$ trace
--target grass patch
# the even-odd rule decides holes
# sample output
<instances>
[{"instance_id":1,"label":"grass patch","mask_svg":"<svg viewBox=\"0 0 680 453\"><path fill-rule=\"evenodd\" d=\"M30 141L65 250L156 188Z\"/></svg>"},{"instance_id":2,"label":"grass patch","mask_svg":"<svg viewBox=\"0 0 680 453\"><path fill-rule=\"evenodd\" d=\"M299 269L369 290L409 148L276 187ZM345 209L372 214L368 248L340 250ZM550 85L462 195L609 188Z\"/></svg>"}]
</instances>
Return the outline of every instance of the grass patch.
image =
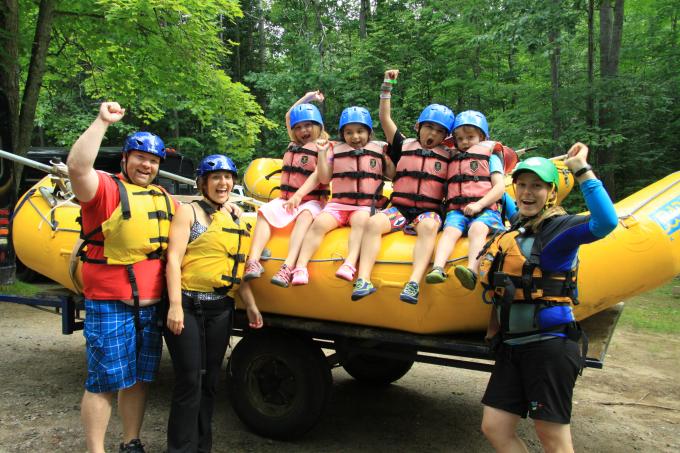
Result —
<instances>
[{"instance_id":1,"label":"grass patch","mask_svg":"<svg viewBox=\"0 0 680 453\"><path fill-rule=\"evenodd\" d=\"M673 288L680 285L680 280L674 279L667 284L649 292L636 296L625 301L625 306L620 321L622 325L628 326L638 330L642 330L650 332L672 334L680 334L680 298L673 295Z\"/></svg>"},{"instance_id":2,"label":"grass patch","mask_svg":"<svg viewBox=\"0 0 680 453\"><path fill-rule=\"evenodd\" d=\"M34 295L39 292L39 289L34 285L17 280L14 284L10 285L0 285L0 294L5 294L23 296L30 296Z\"/></svg>"}]
</instances>

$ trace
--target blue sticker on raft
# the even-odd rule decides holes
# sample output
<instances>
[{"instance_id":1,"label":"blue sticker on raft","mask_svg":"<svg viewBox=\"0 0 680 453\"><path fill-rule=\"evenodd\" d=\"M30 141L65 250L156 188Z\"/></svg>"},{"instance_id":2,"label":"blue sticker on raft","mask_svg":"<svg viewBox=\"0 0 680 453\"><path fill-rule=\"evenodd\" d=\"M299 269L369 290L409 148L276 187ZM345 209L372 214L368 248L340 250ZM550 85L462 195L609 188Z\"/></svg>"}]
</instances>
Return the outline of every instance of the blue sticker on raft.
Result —
<instances>
[{"instance_id":1,"label":"blue sticker on raft","mask_svg":"<svg viewBox=\"0 0 680 453\"><path fill-rule=\"evenodd\" d=\"M650 218L660 225L666 233L669 236L680 230L680 195L666 204L662 206L650 215Z\"/></svg>"}]
</instances>

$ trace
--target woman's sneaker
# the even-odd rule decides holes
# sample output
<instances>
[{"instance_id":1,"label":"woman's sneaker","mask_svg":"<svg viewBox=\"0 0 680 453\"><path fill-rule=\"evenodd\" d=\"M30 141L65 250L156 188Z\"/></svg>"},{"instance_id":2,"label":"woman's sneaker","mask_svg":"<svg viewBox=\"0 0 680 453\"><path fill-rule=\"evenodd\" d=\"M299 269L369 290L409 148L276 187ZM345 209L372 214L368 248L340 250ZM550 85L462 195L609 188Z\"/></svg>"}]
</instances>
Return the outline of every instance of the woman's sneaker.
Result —
<instances>
[{"instance_id":1,"label":"woman's sneaker","mask_svg":"<svg viewBox=\"0 0 680 453\"><path fill-rule=\"evenodd\" d=\"M376 289L371 282L362 278L358 278L354 285L353 290L351 297L352 301L357 301L364 297L374 293Z\"/></svg>"},{"instance_id":2,"label":"woman's sneaker","mask_svg":"<svg viewBox=\"0 0 680 453\"><path fill-rule=\"evenodd\" d=\"M443 283L447 279L447 275L442 267L438 266L434 266L430 272L426 276L426 283L431 284L436 284Z\"/></svg>"},{"instance_id":3,"label":"woman's sneaker","mask_svg":"<svg viewBox=\"0 0 680 453\"><path fill-rule=\"evenodd\" d=\"M419 292L419 286L417 282L413 281L408 281L404 287L404 288L400 294L400 300L409 303L413 304L417 304L418 300Z\"/></svg>"},{"instance_id":4,"label":"woman's sneaker","mask_svg":"<svg viewBox=\"0 0 680 453\"><path fill-rule=\"evenodd\" d=\"M292 276L292 269L285 264L284 263L273 277L272 276L271 283L284 288L287 288L290 284Z\"/></svg>"},{"instance_id":5,"label":"woman's sneaker","mask_svg":"<svg viewBox=\"0 0 680 453\"><path fill-rule=\"evenodd\" d=\"M244 281L249 281L261 277L264 271L264 269L259 261L253 260L247 260L246 263L243 278Z\"/></svg>"},{"instance_id":6,"label":"woman's sneaker","mask_svg":"<svg viewBox=\"0 0 680 453\"><path fill-rule=\"evenodd\" d=\"M469 290L472 290L476 287L477 277L473 271L463 266L459 265L455 267L454 272L455 275L461 283L463 287Z\"/></svg>"},{"instance_id":7,"label":"woman's sneaker","mask_svg":"<svg viewBox=\"0 0 680 453\"><path fill-rule=\"evenodd\" d=\"M139 439L132 439L128 444L121 443L119 447L119 453L145 453L144 446Z\"/></svg>"},{"instance_id":8,"label":"woman's sneaker","mask_svg":"<svg viewBox=\"0 0 680 453\"><path fill-rule=\"evenodd\" d=\"M309 276L308 271L306 267L296 267L292 272L292 285L294 286L307 285L309 281Z\"/></svg>"},{"instance_id":9,"label":"woman's sneaker","mask_svg":"<svg viewBox=\"0 0 680 453\"><path fill-rule=\"evenodd\" d=\"M336 271L335 276L338 278L351 282L354 280L354 276L357 268L349 264L345 263Z\"/></svg>"}]
</instances>

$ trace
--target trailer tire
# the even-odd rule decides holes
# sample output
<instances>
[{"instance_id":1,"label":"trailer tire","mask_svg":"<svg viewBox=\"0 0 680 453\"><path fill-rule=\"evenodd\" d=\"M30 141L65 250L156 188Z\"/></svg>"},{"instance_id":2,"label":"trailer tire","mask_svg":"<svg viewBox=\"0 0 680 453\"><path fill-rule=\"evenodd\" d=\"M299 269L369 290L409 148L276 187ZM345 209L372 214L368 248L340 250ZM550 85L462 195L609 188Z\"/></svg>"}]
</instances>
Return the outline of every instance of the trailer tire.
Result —
<instances>
[{"instance_id":1,"label":"trailer tire","mask_svg":"<svg viewBox=\"0 0 680 453\"><path fill-rule=\"evenodd\" d=\"M244 424L257 434L275 439L288 440L297 438L309 431L319 420L327 405L332 387L332 376L325 355L311 340L284 332L268 330L270 331L252 332L244 336L234 349L230 358L227 371L229 392L233 408Z\"/></svg>"},{"instance_id":2,"label":"trailer tire","mask_svg":"<svg viewBox=\"0 0 680 453\"><path fill-rule=\"evenodd\" d=\"M342 365L346 372L358 381L377 386L386 386L398 380L405 375L406 375L413 365L415 360L408 358L401 359L377 356L368 354L357 354L344 361ZM415 350L413 354L415 357Z\"/></svg>"}]
</instances>

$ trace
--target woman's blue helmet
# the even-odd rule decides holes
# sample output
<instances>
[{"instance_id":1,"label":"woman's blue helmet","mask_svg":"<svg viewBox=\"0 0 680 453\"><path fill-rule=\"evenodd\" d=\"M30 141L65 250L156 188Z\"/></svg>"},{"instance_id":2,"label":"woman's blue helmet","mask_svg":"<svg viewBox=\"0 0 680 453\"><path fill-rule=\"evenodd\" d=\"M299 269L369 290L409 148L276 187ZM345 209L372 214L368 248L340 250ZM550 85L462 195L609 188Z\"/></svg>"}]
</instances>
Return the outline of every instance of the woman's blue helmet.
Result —
<instances>
[{"instance_id":1,"label":"woman's blue helmet","mask_svg":"<svg viewBox=\"0 0 680 453\"><path fill-rule=\"evenodd\" d=\"M432 104L423 109L420 115L417 122L419 125L425 122L429 122L438 124L445 128L448 134L450 132L454 122L455 116L452 110L443 105L437 104Z\"/></svg>"},{"instance_id":2,"label":"woman's blue helmet","mask_svg":"<svg viewBox=\"0 0 680 453\"><path fill-rule=\"evenodd\" d=\"M344 126L350 123L356 123L361 124L367 127L371 132L373 128L372 125L372 119L370 114L367 109L362 107L353 106L344 109L341 114L338 129L340 134L342 134L342 130Z\"/></svg>"},{"instance_id":3,"label":"woman's blue helmet","mask_svg":"<svg viewBox=\"0 0 680 453\"><path fill-rule=\"evenodd\" d=\"M235 178L237 175L237 168L232 160L228 156L216 154L214 155L210 155L204 158L199 165L196 171L198 177L202 177L208 173L216 171L226 171L232 173Z\"/></svg>"},{"instance_id":4,"label":"woman's blue helmet","mask_svg":"<svg viewBox=\"0 0 680 453\"><path fill-rule=\"evenodd\" d=\"M127 137L125 140L122 151L125 153L132 151L139 151L149 153L158 157L162 160L164 160L166 156L165 146L163 140L157 135L147 132L135 132Z\"/></svg>"},{"instance_id":5,"label":"woman's blue helmet","mask_svg":"<svg viewBox=\"0 0 680 453\"><path fill-rule=\"evenodd\" d=\"M300 104L292 108L290 112L290 127L293 128L297 124L304 121L309 121L317 123L322 127L324 126L323 120L320 112L317 107L311 104L306 103L304 104Z\"/></svg>"},{"instance_id":6,"label":"woman's blue helmet","mask_svg":"<svg viewBox=\"0 0 680 453\"><path fill-rule=\"evenodd\" d=\"M485 135L485 139L489 140L489 129L487 120L484 114L477 111L469 110L460 113L456 116L454 125L452 130L454 130L461 126L474 126L480 129Z\"/></svg>"}]
</instances>

